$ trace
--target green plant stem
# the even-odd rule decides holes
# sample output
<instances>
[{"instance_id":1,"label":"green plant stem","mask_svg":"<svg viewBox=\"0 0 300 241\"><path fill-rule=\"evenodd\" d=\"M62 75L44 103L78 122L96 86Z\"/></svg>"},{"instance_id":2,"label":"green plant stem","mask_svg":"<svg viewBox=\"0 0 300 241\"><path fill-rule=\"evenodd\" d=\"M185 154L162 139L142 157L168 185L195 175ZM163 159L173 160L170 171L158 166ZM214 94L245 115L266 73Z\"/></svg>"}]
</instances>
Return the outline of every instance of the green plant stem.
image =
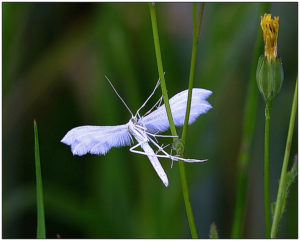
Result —
<instances>
[{"instance_id":1,"label":"green plant stem","mask_svg":"<svg viewBox=\"0 0 300 241\"><path fill-rule=\"evenodd\" d=\"M194 83L195 70L197 53L198 42L201 28L203 15L204 11L204 3L201 4L199 19L198 24L197 23L197 3L193 3L193 42L192 51L191 62L189 78L189 83L188 96L186 112L183 129L182 136L182 140L184 144L186 140L186 138L190 113L192 95L192 91Z\"/></svg>"},{"instance_id":2,"label":"green plant stem","mask_svg":"<svg viewBox=\"0 0 300 241\"><path fill-rule=\"evenodd\" d=\"M192 94L192 90L194 82L195 71L197 52L198 43L204 9L204 3L201 4L198 26L197 28L197 3L193 3L193 41L191 61L189 80L189 85L187 105L186 113L185 118L182 135L182 141L185 146L189 117L190 113ZM194 217L192 212L192 208L190 203L188 187L185 169L185 165L183 161L179 161L179 168L181 180L183 194L186 208L186 211L188 215L188 219L191 233L193 238L198 238L197 231L194 222ZM179 153L182 155L184 153Z\"/></svg>"},{"instance_id":3,"label":"green plant stem","mask_svg":"<svg viewBox=\"0 0 300 241\"><path fill-rule=\"evenodd\" d=\"M155 8L155 3L148 3L149 8L150 12L152 26L154 42L156 56L158 69L163 97L168 117L171 132L173 136L178 136L176 130L172 116L168 98L164 75L163 67L162 63L158 32L157 28L157 24ZM189 193L187 183L184 167L180 161L179 164L180 174L181 180L183 193L186 210L187 215L190 229L192 238L198 238L198 236L195 224L194 217L189 199ZM174 142L178 140L178 137L174 138Z\"/></svg>"},{"instance_id":4,"label":"green plant stem","mask_svg":"<svg viewBox=\"0 0 300 241\"><path fill-rule=\"evenodd\" d=\"M284 194L285 190L284 190L286 178L288 163L291 147L294 128L295 121L296 117L297 107L297 99L298 89L297 87L298 77L297 77L292 107L289 125L288 134L286 144L285 152L284 156L279 185L276 202L274 215L271 232L271 238L276 238L276 237L278 230L280 219L280 211L284 202Z\"/></svg>"},{"instance_id":5,"label":"green plant stem","mask_svg":"<svg viewBox=\"0 0 300 241\"><path fill-rule=\"evenodd\" d=\"M189 196L189 191L186 177L185 166L183 161L179 161L179 168L181 180L182 188L183 195L185 204L188 221L192 238L194 239L198 239L198 235L194 219L194 217L190 201Z\"/></svg>"},{"instance_id":6,"label":"green plant stem","mask_svg":"<svg viewBox=\"0 0 300 241\"><path fill-rule=\"evenodd\" d=\"M236 190L234 212L233 216L233 220L231 232L231 238L241 238L243 233L244 225L244 219L246 210L245 207L246 203L247 183L247 179L250 155L250 150L253 140L253 136L255 125L256 116L257 108L258 94L256 82L256 77L257 61L259 57L263 51L263 40L261 36L261 31L258 27L256 35L256 42L254 48L252 59L251 68L251 73L250 78L248 83L246 99L243 116L243 125L242 136L237 163L237 175ZM260 3L260 14L262 15L267 12L270 7L270 3Z\"/></svg>"},{"instance_id":7,"label":"green plant stem","mask_svg":"<svg viewBox=\"0 0 300 241\"><path fill-rule=\"evenodd\" d=\"M243 230L244 217L245 213L245 203L247 188L247 174L249 163L249 156L250 148L252 143L255 124L257 106L258 94L256 82L256 74L257 60L263 48L263 42L260 35L257 32L257 37L255 49L252 62L252 67L251 76L248 85L248 89L245 106L243 120L243 131L237 163L237 179L236 194L234 212L231 234L231 238L241 238Z\"/></svg>"},{"instance_id":8,"label":"green plant stem","mask_svg":"<svg viewBox=\"0 0 300 241\"><path fill-rule=\"evenodd\" d=\"M265 216L265 224L266 238L270 238L270 211L269 192L269 138L270 118L270 114L271 104L268 102L266 102L265 111L265 131L264 150L264 196Z\"/></svg>"},{"instance_id":9,"label":"green plant stem","mask_svg":"<svg viewBox=\"0 0 300 241\"><path fill-rule=\"evenodd\" d=\"M34 149L35 153L35 157L36 177L36 185L37 205L37 238L40 239L46 239L45 222L44 207L43 194L42 179L41 170L40 159L39 148L38 133L36 121L34 119L34 133L35 145Z\"/></svg>"},{"instance_id":10,"label":"green plant stem","mask_svg":"<svg viewBox=\"0 0 300 241\"><path fill-rule=\"evenodd\" d=\"M158 31L157 27L157 23L155 7L155 3L148 3L150 11L151 20L153 33L154 43L156 56L157 62L158 71L160 79L160 83L164 102L166 108L169 124L170 122L170 129L173 136L179 136L177 134L177 133L172 116L170 107L169 102L165 80L162 61L161 54ZM175 137L174 140L175 141L179 138Z\"/></svg>"},{"instance_id":11,"label":"green plant stem","mask_svg":"<svg viewBox=\"0 0 300 241\"><path fill-rule=\"evenodd\" d=\"M213 222L210 227L209 239L219 239L217 228L216 224L214 223L216 222Z\"/></svg>"},{"instance_id":12,"label":"green plant stem","mask_svg":"<svg viewBox=\"0 0 300 241\"><path fill-rule=\"evenodd\" d=\"M234 212L233 216L233 220L231 232L231 238L241 238L243 233L244 225L244 219L246 211L245 207L246 203L247 183L248 170L250 157L250 150L253 140L253 135L255 127L256 114L257 110L258 93L257 89L256 78L257 61L259 57L263 51L263 40L261 34L261 29L258 27L256 35L256 41L253 53L252 60L251 69L251 73L247 89L247 93L243 117L243 127L242 136L237 163L237 175L236 190ZM270 3L261 3L259 12L261 16L270 9Z\"/></svg>"}]
</instances>

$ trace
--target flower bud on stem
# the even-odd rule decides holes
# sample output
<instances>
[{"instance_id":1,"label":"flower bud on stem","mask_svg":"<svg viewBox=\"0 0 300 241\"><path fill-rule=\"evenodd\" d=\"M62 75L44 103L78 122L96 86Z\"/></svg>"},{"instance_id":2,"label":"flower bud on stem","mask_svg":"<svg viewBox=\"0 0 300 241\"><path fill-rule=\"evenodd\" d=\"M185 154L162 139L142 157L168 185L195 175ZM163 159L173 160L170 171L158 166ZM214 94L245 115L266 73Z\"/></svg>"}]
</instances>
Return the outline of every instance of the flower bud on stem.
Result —
<instances>
[{"instance_id":1,"label":"flower bud on stem","mask_svg":"<svg viewBox=\"0 0 300 241\"><path fill-rule=\"evenodd\" d=\"M279 92L284 78L283 69L281 61L277 56L277 44L279 25L279 17L272 18L271 14L265 14L261 19L261 23L260 23L263 33L264 41L265 45L264 50L264 54L259 58L258 63L256 74L257 83L259 90L263 97L265 102L265 130L264 153L264 193L265 215L265 224L266 238L270 238L270 213L269 190L269 140L270 118L271 105L273 100Z\"/></svg>"}]
</instances>

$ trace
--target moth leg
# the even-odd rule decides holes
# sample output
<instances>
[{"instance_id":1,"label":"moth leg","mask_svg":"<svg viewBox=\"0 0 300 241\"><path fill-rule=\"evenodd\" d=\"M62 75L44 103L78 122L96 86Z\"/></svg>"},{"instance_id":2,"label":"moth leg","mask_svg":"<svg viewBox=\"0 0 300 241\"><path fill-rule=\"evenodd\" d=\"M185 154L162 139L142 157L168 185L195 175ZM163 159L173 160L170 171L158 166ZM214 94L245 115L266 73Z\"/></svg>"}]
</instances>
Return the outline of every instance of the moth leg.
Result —
<instances>
[{"instance_id":1,"label":"moth leg","mask_svg":"<svg viewBox=\"0 0 300 241\"><path fill-rule=\"evenodd\" d=\"M157 109L160 105L162 101L162 95L159 100L144 114L143 117L149 114L156 106Z\"/></svg>"},{"instance_id":2,"label":"moth leg","mask_svg":"<svg viewBox=\"0 0 300 241\"><path fill-rule=\"evenodd\" d=\"M139 115L139 112L146 104L153 95L158 87L159 87L160 83L160 78L159 78L154 88L154 89L150 95L138 110L137 109L136 115Z\"/></svg>"},{"instance_id":3,"label":"moth leg","mask_svg":"<svg viewBox=\"0 0 300 241\"><path fill-rule=\"evenodd\" d=\"M172 158L171 167L172 168L173 168L173 164L174 162ZM171 152L170 154L172 157L173 148L171 148Z\"/></svg>"},{"instance_id":4,"label":"moth leg","mask_svg":"<svg viewBox=\"0 0 300 241\"><path fill-rule=\"evenodd\" d=\"M160 107L162 102L163 96L161 96L157 103L158 103L157 106L157 108Z\"/></svg>"},{"instance_id":5,"label":"moth leg","mask_svg":"<svg viewBox=\"0 0 300 241\"><path fill-rule=\"evenodd\" d=\"M143 141L145 142L140 142L137 144L133 146L129 149L130 151L131 152L144 155L149 155L149 154L143 151L135 150L137 148L143 144L144 143L149 142L147 141Z\"/></svg>"},{"instance_id":6,"label":"moth leg","mask_svg":"<svg viewBox=\"0 0 300 241\"><path fill-rule=\"evenodd\" d=\"M165 135L159 135L157 134L158 132L154 134L149 132L145 131L145 133L153 137L162 137L171 138L175 138L179 136Z\"/></svg>"},{"instance_id":7,"label":"moth leg","mask_svg":"<svg viewBox=\"0 0 300 241\"><path fill-rule=\"evenodd\" d=\"M205 162L209 159L200 160L198 159L190 159L182 158L177 156L173 156L175 161L176 161L180 160L188 163L201 162Z\"/></svg>"},{"instance_id":8,"label":"moth leg","mask_svg":"<svg viewBox=\"0 0 300 241\"><path fill-rule=\"evenodd\" d=\"M169 158L173 160L178 161L179 157L173 156L168 153L163 149L161 149L161 148L155 141L154 142L152 138L148 137L151 142L159 149L164 153L166 158ZM183 159L185 158L181 158L179 159Z\"/></svg>"},{"instance_id":9,"label":"moth leg","mask_svg":"<svg viewBox=\"0 0 300 241\"><path fill-rule=\"evenodd\" d=\"M173 156L168 153L160 146L151 138L149 136L149 140L158 148L158 152L161 152L165 155L152 155L154 156L162 158L167 158L172 160L173 161L177 161L181 160L183 161L192 163L193 162L203 162L208 160L187 159L175 156ZM149 156L149 153L148 153L141 151L135 150L137 147L142 146L140 145L149 141L143 141L145 142L141 142L135 145L129 149L131 152L144 155Z\"/></svg>"},{"instance_id":10,"label":"moth leg","mask_svg":"<svg viewBox=\"0 0 300 241\"><path fill-rule=\"evenodd\" d=\"M155 134L148 132L147 133L147 128L143 126L137 125L135 127L143 131L147 134L155 138L156 142L158 142L156 138L157 137L177 137L179 136L175 136L161 135L156 134L160 132L156 132Z\"/></svg>"},{"instance_id":11,"label":"moth leg","mask_svg":"<svg viewBox=\"0 0 300 241\"><path fill-rule=\"evenodd\" d=\"M130 151L133 153L140 154L147 156L154 156L160 158L170 158L170 157L163 155L156 155L158 154L152 155L150 154L142 151L134 150L131 149Z\"/></svg>"},{"instance_id":12,"label":"moth leg","mask_svg":"<svg viewBox=\"0 0 300 241\"><path fill-rule=\"evenodd\" d=\"M135 127L144 131L148 130L147 129L146 127L140 125L136 125Z\"/></svg>"},{"instance_id":13,"label":"moth leg","mask_svg":"<svg viewBox=\"0 0 300 241\"><path fill-rule=\"evenodd\" d=\"M163 143L158 150L157 149L156 154L160 152L161 152L162 149L164 149L170 145L170 144L165 145L164 147Z\"/></svg>"},{"instance_id":14,"label":"moth leg","mask_svg":"<svg viewBox=\"0 0 300 241\"><path fill-rule=\"evenodd\" d=\"M171 157L169 153L168 153L155 142L152 138L148 137L151 142L152 143L158 148L160 152L164 153L164 156L162 157L167 158L172 158L172 155Z\"/></svg>"},{"instance_id":15,"label":"moth leg","mask_svg":"<svg viewBox=\"0 0 300 241\"><path fill-rule=\"evenodd\" d=\"M161 149L161 153L162 151L165 155L164 158L168 158L172 160L173 161L177 161L181 160L182 161L191 163L196 162L203 162L207 161L207 159L203 160L193 159L189 159L183 158L176 156L171 155L164 150L162 149L161 148L154 140L153 142L153 139L149 137L149 139L157 148Z\"/></svg>"},{"instance_id":16,"label":"moth leg","mask_svg":"<svg viewBox=\"0 0 300 241\"><path fill-rule=\"evenodd\" d=\"M140 115L137 111L137 114L136 114L140 120L141 116Z\"/></svg>"},{"instance_id":17,"label":"moth leg","mask_svg":"<svg viewBox=\"0 0 300 241\"><path fill-rule=\"evenodd\" d=\"M146 141L144 142L140 142L137 144L133 146L129 149L131 152L135 152L137 150L133 150L140 146L144 143L148 142Z\"/></svg>"},{"instance_id":18,"label":"moth leg","mask_svg":"<svg viewBox=\"0 0 300 241\"><path fill-rule=\"evenodd\" d=\"M150 135L153 136L156 142L158 142L157 137L156 139L156 134L159 132L155 132L157 133ZM148 134L146 130L145 132L147 134Z\"/></svg>"},{"instance_id":19,"label":"moth leg","mask_svg":"<svg viewBox=\"0 0 300 241\"><path fill-rule=\"evenodd\" d=\"M133 146L129 149L130 151L130 152L144 155L148 156L150 154L143 151L135 150L137 148L142 145L142 144L147 142L146 140L145 142L141 142ZM156 154L155 156L157 156Z\"/></svg>"},{"instance_id":20,"label":"moth leg","mask_svg":"<svg viewBox=\"0 0 300 241\"><path fill-rule=\"evenodd\" d=\"M133 146L129 149L130 151L130 152L144 155L149 156L149 155L152 156L154 156L162 158L171 158L165 155L160 155L154 154L156 155L150 155L150 154L142 151L136 150L135 149L140 146L141 146L141 144L148 142L146 141L144 142L142 142L137 144ZM164 150L160 147L159 145L159 150L160 148L163 152Z\"/></svg>"},{"instance_id":21,"label":"moth leg","mask_svg":"<svg viewBox=\"0 0 300 241\"><path fill-rule=\"evenodd\" d=\"M157 138L155 137L157 136L153 136L156 142L158 142Z\"/></svg>"}]
</instances>

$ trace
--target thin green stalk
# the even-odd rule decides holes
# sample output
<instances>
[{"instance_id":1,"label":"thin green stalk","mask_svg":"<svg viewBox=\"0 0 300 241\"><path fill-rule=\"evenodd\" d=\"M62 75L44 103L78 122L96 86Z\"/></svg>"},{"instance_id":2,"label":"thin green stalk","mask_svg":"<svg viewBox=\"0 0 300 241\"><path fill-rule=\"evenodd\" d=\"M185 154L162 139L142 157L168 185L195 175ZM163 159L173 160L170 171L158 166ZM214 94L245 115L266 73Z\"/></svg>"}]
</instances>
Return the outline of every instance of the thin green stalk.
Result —
<instances>
[{"instance_id":1,"label":"thin green stalk","mask_svg":"<svg viewBox=\"0 0 300 241\"><path fill-rule=\"evenodd\" d=\"M190 113L192 94L192 90L194 81L197 51L199 37L203 15L204 9L204 3L201 4L198 26L197 25L197 3L193 3L193 41L191 61L189 80L189 85L187 105L186 113L185 118L182 135L182 141L185 146L187 132L188 124ZM182 188L186 209L187 214L190 212L188 219L190 226L191 233L193 238L198 238L197 231L194 222L194 218L190 201L189 196L188 186L187 182L184 162L180 160L179 164L179 168L182 186ZM184 153L179 153L182 155Z\"/></svg>"},{"instance_id":2,"label":"thin green stalk","mask_svg":"<svg viewBox=\"0 0 300 241\"><path fill-rule=\"evenodd\" d=\"M173 136L178 136L176 130L172 116L168 98L164 75L163 67L161 58L161 54L159 41L159 37L157 28L157 24L155 6L154 2L148 4L150 12L153 33L155 50L157 62L158 69L163 97L166 108L167 113L171 132ZM181 180L184 199L188 220L192 238L198 238L198 236L196 228L193 214L189 199L189 193L187 183L184 166L180 162L179 166L180 170L180 174ZM178 141L178 137L174 138L174 142Z\"/></svg>"},{"instance_id":3,"label":"thin green stalk","mask_svg":"<svg viewBox=\"0 0 300 241\"><path fill-rule=\"evenodd\" d=\"M174 123L170 108L166 85L164 75L163 66L161 56L160 46L157 25L156 14L155 7L155 3L148 3L150 11L151 20L153 33L154 43L158 70L160 79L160 83L164 102L166 108L169 124L170 122L170 129L173 136L177 136L177 132ZM178 137L174 138L174 141L177 141Z\"/></svg>"},{"instance_id":4,"label":"thin green stalk","mask_svg":"<svg viewBox=\"0 0 300 241\"><path fill-rule=\"evenodd\" d=\"M278 192L275 206L275 210L274 215L271 232L271 238L276 238L276 237L278 230L280 219L280 210L282 210L282 205L284 205L285 198L286 198L284 194L285 192L285 184L287 172L288 163L292 141L293 134L295 121L296 117L297 107L297 99L298 89L297 87L298 77L297 77L292 107L288 133L285 151L280 179Z\"/></svg>"},{"instance_id":5,"label":"thin green stalk","mask_svg":"<svg viewBox=\"0 0 300 241\"><path fill-rule=\"evenodd\" d=\"M45 239L46 237L45 224L44 207L43 194L42 179L41 170L40 159L39 148L38 133L36 121L34 119L34 130L35 146L34 150L35 152L35 157L36 177L36 185L37 205L37 238L40 239Z\"/></svg>"},{"instance_id":6,"label":"thin green stalk","mask_svg":"<svg viewBox=\"0 0 300 241\"><path fill-rule=\"evenodd\" d=\"M198 239L198 235L194 219L194 217L190 201L189 196L189 191L186 176L185 168L184 163L183 161L179 161L179 168L181 180L182 188L183 195L185 204L188 221L192 238L194 239Z\"/></svg>"},{"instance_id":7,"label":"thin green stalk","mask_svg":"<svg viewBox=\"0 0 300 241\"><path fill-rule=\"evenodd\" d=\"M193 42L192 51L191 62L189 79L189 83L188 96L186 113L185 118L182 135L182 139L183 143L185 143L187 134L188 124L190 113L192 95L192 91L194 83L195 70L197 53L198 42L201 28L203 15L204 11L204 3L201 4L199 19L197 25L197 3L193 3Z\"/></svg>"},{"instance_id":8,"label":"thin green stalk","mask_svg":"<svg viewBox=\"0 0 300 241\"><path fill-rule=\"evenodd\" d=\"M235 203L231 233L231 238L241 238L243 232L246 200L247 186L247 177L250 155L250 149L252 144L253 138L253 134L255 126L257 108L258 94L256 82L256 78L257 60L261 54L263 50L263 41L260 33L260 29L257 29L256 40L252 58L251 73L247 89L247 93L243 117L243 125L242 138L238 157L237 162L237 177L236 192ZM270 5L269 3L262 3L260 9L260 14L262 15L269 9Z\"/></svg>"},{"instance_id":9,"label":"thin green stalk","mask_svg":"<svg viewBox=\"0 0 300 241\"><path fill-rule=\"evenodd\" d=\"M270 212L269 191L269 138L270 118L271 104L268 102L266 102L265 111L265 130L264 151L264 196L265 216L265 226L266 238L270 238Z\"/></svg>"},{"instance_id":10,"label":"thin green stalk","mask_svg":"<svg viewBox=\"0 0 300 241\"><path fill-rule=\"evenodd\" d=\"M214 223L216 222L213 222L210 227L209 238L210 239L219 239L217 228L216 224Z\"/></svg>"}]
</instances>

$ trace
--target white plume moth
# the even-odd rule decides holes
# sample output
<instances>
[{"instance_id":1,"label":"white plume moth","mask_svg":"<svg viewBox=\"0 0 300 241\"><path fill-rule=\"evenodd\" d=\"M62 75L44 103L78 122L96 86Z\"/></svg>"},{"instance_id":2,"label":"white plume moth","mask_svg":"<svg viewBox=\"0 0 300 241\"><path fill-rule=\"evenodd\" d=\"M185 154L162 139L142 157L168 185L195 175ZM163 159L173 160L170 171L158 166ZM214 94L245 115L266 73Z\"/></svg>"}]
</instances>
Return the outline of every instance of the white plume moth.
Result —
<instances>
[{"instance_id":1,"label":"white plume moth","mask_svg":"<svg viewBox=\"0 0 300 241\"><path fill-rule=\"evenodd\" d=\"M133 137L138 143L129 149L132 152L147 156L158 175L163 182L165 186L168 186L168 178L158 159L159 158L167 158L173 161L177 161L181 160L187 162L202 162L207 160L187 159L172 155L165 151L163 146L158 145L156 137L175 137L168 135L160 135L157 133L166 131L169 127L169 123L164 103L160 106L162 98L141 118L139 112L146 104L152 96L159 85L161 81L158 81L152 93L134 115L124 101L120 96L108 78L105 76L108 81L120 99L131 114L131 118L127 124L112 126L82 126L74 128L67 133L61 141L66 144L71 146L72 154L81 156L88 153L101 155L105 155L112 147L129 146L133 143ZM205 100L213 93L209 90L197 88L193 88L192 93L191 110L188 124L192 124L197 118L200 115L206 112L213 107ZM169 102L175 126L183 126L186 111L188 90L185 90L172 97ZM158 149L155 153L150 144ZM140 146L144 151L135 150ZM152 111L155 107L157 109Z\"/></svg>"}]
</instances>

